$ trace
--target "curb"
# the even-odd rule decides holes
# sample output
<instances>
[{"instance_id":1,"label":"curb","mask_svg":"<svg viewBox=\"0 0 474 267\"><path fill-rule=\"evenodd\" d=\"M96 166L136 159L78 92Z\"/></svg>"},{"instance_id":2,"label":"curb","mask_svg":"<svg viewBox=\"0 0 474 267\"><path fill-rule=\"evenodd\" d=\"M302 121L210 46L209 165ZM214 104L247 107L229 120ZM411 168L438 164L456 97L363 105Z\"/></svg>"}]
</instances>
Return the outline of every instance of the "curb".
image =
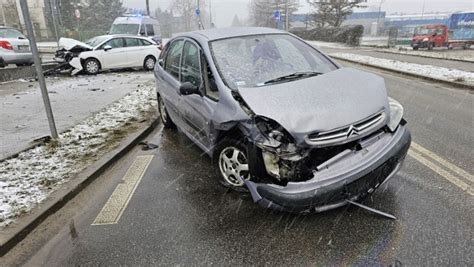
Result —
<instances>
[{"instance_id":1,"label":"curb","mask_svg":"<svg viewBox=\"0 0 474 267\"><path fill-rule=\"evenodd\" d=\"M450 81L446 80L429 77L421 75L403 71L398 70L379 66L374 65L360 62L353 60L342 58L336 56L328 55L332 58L339 60L357 64L383 70L392 72L409 76L419 78L426 80L433 81L449 85L457 88L470 90L474 90L474 85L467 84Z\"/></svg>"},{"instance_id":2,"label":"curb","mask_svg":"<svg viewBox=\"0 0 474 267\"><path fill-rule=\"evenodd\" d=\"M120 146L107 154L80 173L59 189L51 194L46 200L35 208L27 215L11 226L5 229L0 232L0 257L3 256L26 237L30 233L43 221L50 215L54 213L61 208L72 199L93 181L112 165L132 149L143 139L154 130L158 124L158 120L154 120L151 124L147 125L144 129L137 132L120 143Z\"/></svg>"},{"instance_id":3,"label":"curb","mask_svg":"<svg viewBox=\"0 0 474 267\"><path fill-rule=\"evenodd\" d=\"M382 49L377 49L374 51L378 52L391 54L404 55L419 57L434 59L446 60L451 61L456 61L468 63L474 63L474 60L467 60L456 58L451 58L433 57L425 55L416 54L402 53L398 53L394 51L386 51Z\"/></svg>"}]
</instances>

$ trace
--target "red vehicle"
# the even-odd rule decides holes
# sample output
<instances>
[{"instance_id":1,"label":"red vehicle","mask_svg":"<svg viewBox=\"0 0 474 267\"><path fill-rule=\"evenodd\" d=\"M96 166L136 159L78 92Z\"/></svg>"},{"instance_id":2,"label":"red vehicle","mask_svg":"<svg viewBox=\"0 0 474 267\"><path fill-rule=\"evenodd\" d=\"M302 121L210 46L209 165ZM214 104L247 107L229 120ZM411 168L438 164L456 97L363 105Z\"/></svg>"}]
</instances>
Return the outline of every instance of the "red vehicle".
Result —
<instances>
[{"instance_id":1,"label":"red vehicle","mask_svg":"<svg viewBox=\"0 0 474 267\"><path fill-rule=\"evenodd\" d=\"M441 24L434 24L430 25L425 25L417 27L415 29L411 44L414 50L418 50L420 48L426 48L431 51L435 47L446 47L450 49L454 47L462 47L467 50L474 41L472 38L462 38L464 39L455 38L453 37L457 37L452 33L457 33L457 31L449 31L448 26ZM462 29L463 33L467 30Z\"/></svg>"}]
</instances>

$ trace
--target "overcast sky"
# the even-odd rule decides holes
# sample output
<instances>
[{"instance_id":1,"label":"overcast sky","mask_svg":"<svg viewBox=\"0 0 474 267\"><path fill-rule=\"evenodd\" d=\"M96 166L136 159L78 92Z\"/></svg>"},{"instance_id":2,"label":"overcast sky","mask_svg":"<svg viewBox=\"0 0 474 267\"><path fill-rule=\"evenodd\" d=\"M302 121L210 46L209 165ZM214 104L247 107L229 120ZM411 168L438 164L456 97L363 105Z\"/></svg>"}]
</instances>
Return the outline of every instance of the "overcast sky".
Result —
<instances>
[{"instance_id":1,"label":"overcast sky","mask_svg":"<svg viewBox=\"0 0 474 267\"><path fill-rule=\"evenodd\" d=\"M384 0L382 6L382 11L386 11L388 14L395 13L421 13L423 8L423 2L425 2L425 13L436 12L474 11L474 0L390 0ZM240 19L246 19L248 12L247 7L249 0L206 0L207 5L211 1L213 19L218 27L230 26L234 15L238 15ZM168 9L172 2L172 0L150 0L151 9L154 10L159 6L163 9ZM145 8L145 0L123 0L124 6L134 8ZM377 11L381 0L368 0L368 7L364 11ZM298 12L301 13L307 12L310 10L306 0L299 0L301 8Z\"/></svg>"}]
</instances>

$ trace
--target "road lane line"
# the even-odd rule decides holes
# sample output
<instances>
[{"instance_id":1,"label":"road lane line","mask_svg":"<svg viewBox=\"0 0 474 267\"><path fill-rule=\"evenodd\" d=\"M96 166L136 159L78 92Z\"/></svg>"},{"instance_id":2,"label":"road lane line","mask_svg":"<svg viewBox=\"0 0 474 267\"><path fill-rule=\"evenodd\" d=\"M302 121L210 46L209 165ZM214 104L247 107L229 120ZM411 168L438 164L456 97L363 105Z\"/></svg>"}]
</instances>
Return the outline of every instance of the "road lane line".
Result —
<instances>
[{"instance_id":1,"label":"road lane line","mask_svg":"<svg viewBox=\"0 0 474 267\"><path fill-rule=\"evenodd\" d=\"M412 149L407 152L410 156L429 168L440 175L447 180L460 188L465 191L472 196L474 196L474 190L467 184L439 166L433 162L426 158L421 154Z\"/></svg>"},{"instance_id":2,"label":"road lane line","mask_svg":"<svg viewBox=\"0 0 474 267\"><path fill-rule=\"evenodd\" d=\"M416 143L412 142L411 147L412 149L417 150L417 152L432 159L445 167L463 177L469 181L474 183L474 176L469 173L466 171L447 161L442 158L429 150Z\"/></svg>"},{"instance_id":3,"label":"road lane line","mask_svg":"<svg viewBox=\"0 0 474 267\"><path fill-rule=\"evenodd\" d=\"M150 163L154 155L144 155L142 156L137 156L135 160L129 168L123 178L122 183L118 184L111 196L109 198L104 206L95 219L92 225L98 225L117 224L135 191Z\"/></svg>"}]
</instances>

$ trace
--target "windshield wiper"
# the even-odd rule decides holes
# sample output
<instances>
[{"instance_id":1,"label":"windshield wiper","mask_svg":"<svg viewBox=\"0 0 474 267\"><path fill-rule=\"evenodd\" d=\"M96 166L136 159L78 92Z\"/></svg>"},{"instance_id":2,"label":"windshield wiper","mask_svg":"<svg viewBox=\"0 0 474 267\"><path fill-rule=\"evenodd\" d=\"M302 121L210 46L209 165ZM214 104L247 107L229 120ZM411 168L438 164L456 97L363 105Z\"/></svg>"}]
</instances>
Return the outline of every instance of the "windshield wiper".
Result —
<instances>
[{"instance_id":1,"label":"windshield wiper","mask_svg":"<svg viewBox=\"0 0 474 267\"><path fill-rule=\"evenodd\" d=\"M310 71L306 72L297 72L283 76L272 79L265 82L262 84L267 84L279 82L284 81L297 79L307 77L315 76L323 74L324 73L319 72L315 72Z\"/></svg>"}]
</instances>

